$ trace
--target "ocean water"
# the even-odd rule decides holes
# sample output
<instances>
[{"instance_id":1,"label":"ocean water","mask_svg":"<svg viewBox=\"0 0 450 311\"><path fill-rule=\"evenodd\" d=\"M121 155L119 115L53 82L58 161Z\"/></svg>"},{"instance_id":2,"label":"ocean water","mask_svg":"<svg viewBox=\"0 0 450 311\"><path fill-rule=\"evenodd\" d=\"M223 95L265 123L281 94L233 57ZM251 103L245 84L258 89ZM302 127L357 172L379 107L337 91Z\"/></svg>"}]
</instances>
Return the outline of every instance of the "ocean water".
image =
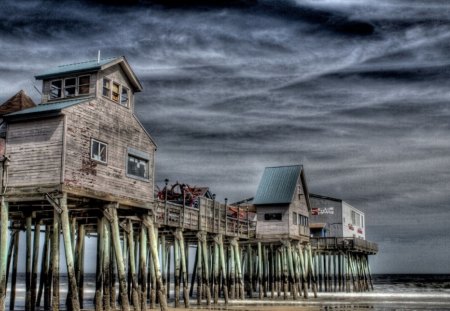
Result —
<instances>
[{"instance_id":1,"label":"ocean water","mask_svg":"<svg viewBox=\"0 0 450 311\"><path fill-rule=\"evenodd\" d=\"M281 310L285 311L296 310L420 310L450 310L450 275L394 275L373 275L374 291L358 293L319 292L318 298L291 300L284 300L280 297L273 299L267 298L263 300L256 299L236 300L231 301L227 307L222 304L217 307L207 307L205 302L202 306L197 306L195 295L192 299L191 309L236 310L247 310L251 311L262 310ZM91 274L85 276L84 309L93 309L93 303L95 284L95 276ZM24 310L25 282L24 274L19 274L18 279L16 305L15 310ZM60 282L61 296L61 308L65 308L64 304L68 286L66 276L61 276ZM9 294L6 307L9 308ZM173 306L173 301L168 304Z\"/></svg>"}]
</instances>

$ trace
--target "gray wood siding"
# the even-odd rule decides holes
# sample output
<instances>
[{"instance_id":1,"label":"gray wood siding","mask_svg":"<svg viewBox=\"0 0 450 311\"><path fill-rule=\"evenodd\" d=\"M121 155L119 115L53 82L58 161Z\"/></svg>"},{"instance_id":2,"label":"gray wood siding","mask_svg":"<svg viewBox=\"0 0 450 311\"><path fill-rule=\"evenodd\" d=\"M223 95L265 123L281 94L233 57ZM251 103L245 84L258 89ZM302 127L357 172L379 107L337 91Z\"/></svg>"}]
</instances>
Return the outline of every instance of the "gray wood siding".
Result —
<instances>
[{"instance_id":1,"label":"gray wood siding","mask_svg":"<svg viewBox=\"0 0 450 311\"><path fill-rule=\"evenodd\" d=\"M61 181L61 170L64 123L63 116L44 119L24 121L9 124L8 128L7 137L6 153L10 158L10 163L8 175L8 187L53 184L59 184Z\"/></svg>"},{"instance_id":2,"label":"gray wood siding","mask_svg":"<svg viewBox=\"0 0 450 311\"><path fill-rule=\"evenodd\" d=\"M267 236L269 237L275 235L288 235L289 229L289 209L287 205L283 206L272 205L268 206L263 206L260 205L256 206L257 212L257 221L256 232L257 236ZM282 220L280 221L273 220L269 221L264 220L264 213L282 213Z\"/></svg>"},{"instance_id":3,"label":"gray wood siding","mask_svg":"<svg viewBox=\"0 0 450 311\"><path fill-rule=\"evenodd\" d=\"M303 187L300 176L299 177L294 195L292 202L289 207L289 212L290 224L289 231L290 235L296 237L300 235L299 233L300 225L293 225L293 212L304 216L309 217L309 213L305 196L303 192Z\"/></svg>"},{"instance_id":4,"label":"gray wood siding","mask_svg":"<svg viewBox=\"0 0 450 311\"><path fill-rule=\"evenodd\" d=\"M130 110L118 104L106 99L95 99L87 103L71 107L65 110L67 121L65 170L64 184L76 188L92 190L121 197L136 199L142 201L153 201L154 173L154 158L155 146L134 117ZM148 181L137 180L126 175L127 147L147 153L150 157L149 162L149 173L150 177ZM91 138L107 143L108 157L106 165L92 160L90 156Z\"/></svg>"}]
</instances>

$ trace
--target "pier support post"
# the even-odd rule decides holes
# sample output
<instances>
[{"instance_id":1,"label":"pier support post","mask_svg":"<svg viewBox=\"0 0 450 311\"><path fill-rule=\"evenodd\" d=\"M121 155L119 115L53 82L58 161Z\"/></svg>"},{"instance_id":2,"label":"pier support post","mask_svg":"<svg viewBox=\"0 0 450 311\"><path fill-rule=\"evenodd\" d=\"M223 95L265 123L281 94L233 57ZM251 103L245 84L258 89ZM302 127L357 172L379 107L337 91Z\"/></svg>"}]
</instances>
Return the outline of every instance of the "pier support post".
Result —
<instances>
[{"instance_id":1,"label":"pier support post","mask_svg":"<svg viewBox=\"0 0 450 311\"><path fill-rule=\"evenodd\" d=\"M186 259L187 258L186 253L185 241L184 240L183 232L181 229L177 229L175 233L175 236L178 241L180 252L181 270L183 278L183 296L185 308L189 308L189 299L188 284L189 280L188 279L188 267Z\"/></svg>"},{"instance_id":2,"label":"pier support post","mask_svg":"<svg viewBox=\"0 0 450 311\"><path fill-rule=\"evenodd\" d=\"M95 286L96 284L95 293L95 311L103 311L102 295L103 279L103 260L104 246L103 229L104 225L103 222L103 218L98 218L97 223L97 245L96 268L96 281Z\"/></svg>"},{"instance_id":3,"label":"pier support post","mask_svg":"<svg viewBox=\"0 0 450 311\"><path fill-rule=\"evenodd\" d=\"M167 311L167 302L165 294L165 289L162 280L160 267L158 255L158 244L155 232L156 229L154 228L153 219L149 216L144 216L144 224L147 228L148 238L149 241L153 264L155 272L155 275L159 288L158 294L159 298L160 306L161 311Z\"/></svg>"},{"instance_id":4,"label":"pier support post","mask_svg":"<svg viewBox=\"0 0 450 311\"><path fill-rule=\"evenodd\" d=\"M146 311L147 309L147 257L148 253L147 246L147 229L145 226L141 226L140 235L139 261L140 265L140 293L138 294L139 287L136 281L136 269L134 269L134 281L135 283L133 292L135 292L133 295L133 305L136 300L135 311L141 310ZM130 220L128 228L134 229ZM131 258L131 248L130 250L130 260L134 258L134 254ZM134 234L133 230L130 231ZM138 300L140 296L140 301Z\"/></svg>"},{"instance_id":5,"label":"pier support post","mask_svg":"<svg viewBox=\"0 0 450 311\"><path fill-rule=\"evenodd\" d=\"M306 253L308 256L309 272L310 270L312 282L312 287L314 295L314 298L317 298L317 284L316 277L313 265L313 260L311 246L309 243L306 250L305 248Z\"/></svg>"},{"instance_id":6,"label":"pier support post","mask_svg":"<svg viewBox=\"0 0 450 311\"><path fill-rule=\"evenodd\" d=\"M120 241L120 235L118 218L117 211L118 204L113 204L115 205L107 207L107 214L110 214L106 217L110 217L111 233L112 240L116 262L118 278L119 278L119 292L121 299L121 305L123 311L129 311L130 309L129 303L127 295L127 289L125 269L124 264L122 251Z\"/></svg>"},{"instance_id":7,"label":"pier support post","mask_svg":"<svg viewBox=\"0 0 450 311\"><path fill-rule=\"evenodd\" d=\"M204 266L203 273L204 277L203 278L205 286L207 305L209 306L211 302L211 293L209 279L210 274L209 263L208 247L207 242L207 233L205 232L200 232L196 235L201 243L202 247L203 263L203 268Z\"/></svg>"},{"instance_id":8,"label":"pier support post","mask_svg":"<svg viewBox=\"0 0 450 311\"><path fill-rule=\"evenodd\" d=\"M28 215L25 220L26 224L26 252L25 265L26 263L25 270L25 283L26 281L25 288L26 291L25 296L25 310L27 311L31 310L31 270L32 244L32 219L31 215Z\"/></svg>"},{"instance_id":9,"label":"pier support post","mask_svg":"<svg viewBox=\"0 0 450 311\"><path fill-rule=\"evenodd\" d=\"M36 219L34 227L33 254L32 264L31 279L31 310L35 310L36 305L37 291L37 283L38 265L40 246L40 221Z\"/></svg>"},{"instance_id":10,"label":"pier support post","mask_svg":"<svg viewBox=\"0 0 450 311\"><path fill-rule=\"evenodd\" d=\"M127 236L129 255L130 268L132 288L132 292L131 294L133 306L135 309L135 311L141 311L138 290L138 284L136 270L135 246L134 239L134 229L131 220L128 220L128 231ZM142 234L141 237L142 239ZM142 248L142 243L141 246Z\"/></svg>"},{"instance_id":11,"label":"pier support post","mask_svg":"<svg viewBox=\"0 0 450 311\"><path fill-rule=\"evenodd\" d=\"M50 235L49 226L46 226L44 241L43 252L42 250L41 270L40 274L39 287L36 303L36 307L39 307L41 304L41 300L44 293L45 284L46 284L48 276L48 270L49 266L48 262L49 256L49 239ZM48 309L48 304L45 304L45 296L44 298L44 309ZM16 231L16 235L17 235L19 231Z\"/></svg>"},{"instance_id":12,"label":"pier support post","mask_svg":"<svg viewBox=\"0 0 450 311\"><path fill-rule=\"evenodd\" d=\"M223 289L225 304L228 304L228 286L226 268L225 253L224 246L223 237L224 236L220 235L219 244L220 267L222 275Z\"/></svg>"},{"instance_id":13,"label":"pier support post","mask_svg":"<svg viewBox=\"0 0 450 311\"><path fill-rule=\"evenodd\" d=\"M8 247L8 232L9 210L8 201L7 203L2 195L0 205L0 220L1 224L0 233L0 309L4 310L5 306L6 294L6 290L7 286L6 281L7 251Z\"/></svg>"},{"instance_id":14,"label":"pier support post","mask_svg":"<svg viewBox=\"0 0 450 311\"><path fill-rule=\"evenodd\" d=\"M73 311L77 311L80 310L80 306L76 279L74 267L73 250L70 231L70 226L68 210L67 205L67 194L63 193L62 197L60 198L61 218L61 224L62 228L66 261L67 270L68 276L69 286L71 294L70 298L71 302L71 307Z\"/></svg>"},{"instance_id":15,"label":"pier support post","mask_svg":"<svg viewBox=\"0 0 450 311\"><path fill-rule=\"evenodd\" d=\"M19 248L20 230L17 230L14 239L13 257L11 283L10 305L10 310L14 310L15 304L16 291L17 271ZM4 304L0 304L0 308L2 305L4 308ZM6 296L6 291L5 294Z\"/></svg>"}]
</instances>

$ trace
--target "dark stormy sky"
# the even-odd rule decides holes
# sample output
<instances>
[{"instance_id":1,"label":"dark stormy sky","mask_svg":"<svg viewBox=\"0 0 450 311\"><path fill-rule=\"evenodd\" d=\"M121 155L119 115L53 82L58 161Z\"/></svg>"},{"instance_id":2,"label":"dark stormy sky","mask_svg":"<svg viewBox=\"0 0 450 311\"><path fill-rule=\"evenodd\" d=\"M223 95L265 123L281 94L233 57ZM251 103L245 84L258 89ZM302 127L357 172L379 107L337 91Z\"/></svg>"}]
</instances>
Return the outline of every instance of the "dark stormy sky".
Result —
<instances>
[{"instance_id":1,"label":"dark stormy sky","mask_svg":"<svg viewBox=\"0 0 450 311\"><path fill-rule=\"evenodd\" d=\"M0 6L0 100L4 101L22 88L35 99L39 97L33 86L35 74L51 66L96 58L99 48L103 57L125 55L144 85L144 91L136 99L136 113L158 144L156 176L158 183L167 178L209 187L221 198L227 197L232 201L253 196L264 167L299 163L305 166L310 192L342 198L366 213L368 239L380 243L380 253L372 261L373 271L389 273L427 272L450 273L450 122L450 2L433 0L391 0L219 1L213 6L206 1L187 1L181 6L172 1L164 6L149 2L115 6L89 2L12 1L6 0Z\"/></svg>"}]
</instances>

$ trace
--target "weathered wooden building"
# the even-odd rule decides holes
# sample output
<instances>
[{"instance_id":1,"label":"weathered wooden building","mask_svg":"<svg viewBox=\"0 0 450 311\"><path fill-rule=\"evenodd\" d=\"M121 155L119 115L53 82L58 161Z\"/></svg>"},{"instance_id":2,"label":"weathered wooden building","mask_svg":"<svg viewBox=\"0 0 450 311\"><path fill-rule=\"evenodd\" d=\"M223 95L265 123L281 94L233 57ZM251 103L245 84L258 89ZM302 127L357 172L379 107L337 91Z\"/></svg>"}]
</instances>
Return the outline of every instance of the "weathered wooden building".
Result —
<instances>
[{"instance_id":1,"label":"weathered wooden building","mask_svg":"<svg viewBox=\"0 0 450 311\"><path fill-rule=\"evenodd\" d=\"M153 201L154 163L155 143L134 115L134 93L143 89L124 57L110 59L61 66L35 77L43 80L43 102L38 106L5 115L8 125L6 153L9 157L7 193L10 202L17 195L23 200L23 195L31 195L31 200L41 195L33 189L39 186L41 194L56 191L63 192L75 196L88 197L126 205L144 207Z\"/></svg>"},{"instance_id":2,"label":"weathered wooden building","mask_svg":"<svg viewBox=\"0 0 450 311\"><path fill-rule=\"evenodd\" d=\"M365 240L365 214L341 199L314 194L310 194L311 210L310 223L311 235L315 237L328 237L351 238L359 238Z\"/></svg>"},{"instance_id":3,"label":"weathered wooden building","mask_svg":"<svg viewBox=\"0 0 450 311\"><path fill-rule=\"evenodd\" d=\"M268 240L273 239L288 238L307 242L309 239L309 216L311 208L310 206L308 189L305 177L304 169L302 165L294 165L290 166L270 167L265 168L255 196L251 203L256 207L257 221L256 233L257 237Z\"/></svg>"}]
</instances>

